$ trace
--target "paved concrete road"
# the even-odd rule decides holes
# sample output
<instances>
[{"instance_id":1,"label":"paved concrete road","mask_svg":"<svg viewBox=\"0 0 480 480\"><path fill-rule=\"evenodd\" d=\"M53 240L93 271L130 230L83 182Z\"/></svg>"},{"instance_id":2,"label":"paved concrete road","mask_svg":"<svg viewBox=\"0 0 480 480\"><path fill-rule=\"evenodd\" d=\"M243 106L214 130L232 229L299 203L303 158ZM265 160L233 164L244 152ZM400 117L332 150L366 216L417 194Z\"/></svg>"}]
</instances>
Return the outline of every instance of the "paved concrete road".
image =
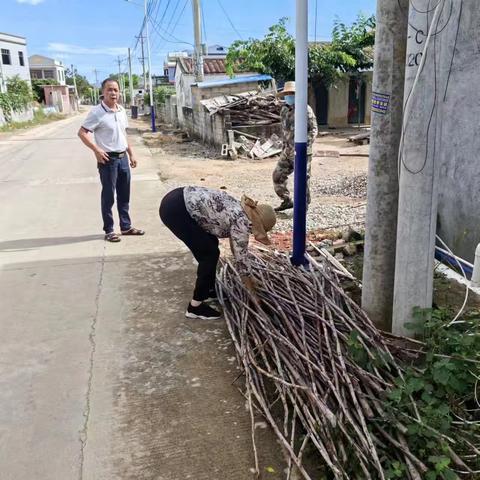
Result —
<instances>
[{"instance_id":1,"label":"paved concrete road","mask_svg":"<svg viewBox=\"0 0 480 480\"><path fill-rule=\"evenodd\" d=\"M99 186L94 158L75 137L82 118L76 117L0 139L0 479L5 480L135 479L176 480L243 480L251 477L250 425L242 397L232 383L237 374L233 356L223 322L197 322L184 319L183 313L195 267L185 249L158 223L158 201L165 192L158 178L158 169L139 138L134 139L141 166L134 172L132 214L135 225L148 231L144 238L124 238L120 244L106 244L103 240L99 207ZM278 473L268 473L268 478L281 478L282 463L279 448L266 430L259 430L263 467L272 466Z\"/></svg>"}]
</instances>

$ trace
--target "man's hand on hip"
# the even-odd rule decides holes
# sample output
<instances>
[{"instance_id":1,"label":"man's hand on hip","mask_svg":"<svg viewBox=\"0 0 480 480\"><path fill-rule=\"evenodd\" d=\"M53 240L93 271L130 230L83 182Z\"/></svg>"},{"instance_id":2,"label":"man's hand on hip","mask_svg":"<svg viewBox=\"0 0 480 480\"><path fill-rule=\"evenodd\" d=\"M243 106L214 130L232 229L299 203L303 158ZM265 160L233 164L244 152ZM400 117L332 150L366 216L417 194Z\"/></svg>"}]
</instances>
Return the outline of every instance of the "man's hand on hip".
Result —
<instances>
[{"instance_id":1,"label":"man's hand on hip","mask_svg":"<svg viewBox=\"0 0 480 480\"><path fill-rule=\"evenodd\" d=\"M99 148L94 151L98 163L103 164L105 164L109 162L109 158L106 152L103 150Z\"/></svg>"},{"instance_id":2,"label":"man's hand on hip","mask_svg":"<svg viewBox=\"0 0 480 480\"><path fill-rule=\"evenodd\" d=\"M131 168L136 168L137 166L137 162L135 157L131 156L129 158Z\"/></svg>"}]
</instances>

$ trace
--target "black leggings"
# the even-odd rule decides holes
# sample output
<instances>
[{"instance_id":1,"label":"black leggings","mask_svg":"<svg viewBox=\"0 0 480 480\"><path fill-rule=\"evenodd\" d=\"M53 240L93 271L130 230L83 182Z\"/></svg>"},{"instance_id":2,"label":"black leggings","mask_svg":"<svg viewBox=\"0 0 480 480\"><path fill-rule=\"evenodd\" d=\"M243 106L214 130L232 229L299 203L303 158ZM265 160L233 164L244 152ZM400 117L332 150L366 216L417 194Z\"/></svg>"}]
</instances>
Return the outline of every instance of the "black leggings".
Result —
<instances>
[{"instance_id":1,"label":"black leggings","mask_svg":"<svg viewBox=\"0 0 480 480\"><path fill-rule=\"evenodd\" d=\"M181 240L182 240L191 251L198 263L197 276L193 298L194 300L199 301L205 300L209 297L209 293L215 288L216 269L220 253L218 247L219 243L218 238L202 229L197 223L189 214L186 208L183 193L184 188L178 188L169 192L161 201L159 212L162 222Z\"/></svg>"}]
</instances>

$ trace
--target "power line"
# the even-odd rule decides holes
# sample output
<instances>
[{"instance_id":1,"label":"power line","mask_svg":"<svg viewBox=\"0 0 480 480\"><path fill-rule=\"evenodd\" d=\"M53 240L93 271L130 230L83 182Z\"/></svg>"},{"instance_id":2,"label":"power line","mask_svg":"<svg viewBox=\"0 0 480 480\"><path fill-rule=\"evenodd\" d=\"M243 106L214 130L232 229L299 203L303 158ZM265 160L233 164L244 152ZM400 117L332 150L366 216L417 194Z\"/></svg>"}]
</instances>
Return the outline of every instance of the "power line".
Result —
<instances>
[{"instance_id":1,"label":"power line","mask_svg":"<svg viewBox=\"0 0 480 480\"><path fill-rule=\"evenodd\" d=\"M226 17L232 28L235 32L240 38L242 41L243 39L243 37L237 29L233 23L228 13L221 2L221 0L217 0L218 3Z\"/></svg>"},{"instance_id":2,"label":"power line","mask_svg":"<svg viewBox=\"0 0 480 480\"><path fill-rule=\"evenodd\" d=\"M161 18L159 22L157 23L160 25L162 24L167 12L171 2L171 0L168 0L166 6L164 10ZM152 16L152 21L156 22L157 16L158 18L158 13L160 9L158 7L157 11L157 15L156 13L154 20Z\"/></svg>"},{"instance_id":3,"label":"power line","mask_svg":"<svg viewBox=\"0 0 480 480\"><path fill-rule=\"evenodd\" d=\"M171 14L170 19L166 27L167 32L172 23L174 17L180 4L180 0L177 0L176 3L175 7L174 7L172 15Z\"/></svg>"},{"instance_id":4,"label":"power line","mask_svg":"<svg viewBox=\"0 0 480 480\"><path fill-rule=\"evenodd\" d=\"M184 41L179 39L171 34L167 32L161 33L160 28L157 24L153 23L152 22L152 26L156 32L159 37L164 41L168 43L177 44L186 44L191 46L192 44L189 42ZM175 40L170 40L164 36L166 34L170 36Z\"/></svg>"},{"instance_id":5,"label":"power line","mask_svg":"<svg viewBox=\"0 0 480 480\"><path fill-rule=\"evenodd\" d=\"M182 9L178 15L176 20L172 28L170 29L169 34L173 34L171 33L174 32L180 21L183 17L183 15L189 2L189 0L185 0L184 4L182 8ZM166 42L162 43L162 39L160 39L160 41L156 46L157 49L164 46ZM172 22L173 20L173 15L172 17Z\"/></svg>"},{"instance_id":6,"label":"power line","mask_svg":"<svg viewBox=\"0 0 480 480\"><path fill-rule=\"evenodd\" d=\"M160 24L157 23L152 21L151 23L153 27L156 31L159 36L163 40L168 43L181 43L191 45L193 45L189 42L187 42L175 36L171 33L166 31L162 28ZM173 39L173 41L168 39L163 35L167 35Z\"/></svg>"}]
</instances>

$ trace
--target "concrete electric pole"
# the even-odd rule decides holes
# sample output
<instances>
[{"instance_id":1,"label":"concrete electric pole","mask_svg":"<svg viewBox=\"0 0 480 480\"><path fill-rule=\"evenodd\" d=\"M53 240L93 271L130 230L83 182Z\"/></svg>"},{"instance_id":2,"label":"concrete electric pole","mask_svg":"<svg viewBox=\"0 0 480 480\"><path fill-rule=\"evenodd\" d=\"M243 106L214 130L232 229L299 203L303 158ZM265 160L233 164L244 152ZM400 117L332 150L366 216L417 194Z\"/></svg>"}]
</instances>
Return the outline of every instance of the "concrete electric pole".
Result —
<instances>
[{"instance_id":1,"label":"concrete electric pole","mask_svg":"<svg viewBox=\"0 0 480 480\"><path fill-rule=\"evenodd\" d=\"M140 37L135 37L138 38L141 42L141 49L142 55L139 59L142 65L143 77L143 87L145 91L147 87L146 74L145 64L144 45L144 39L143 35L138 36Z\"/></svg>"},{"instance_id":2,"label":"concrete electric pole","mask_svg":"<svg viewBox=\"0 0 480 480\"><path fill-rule=\"evenodd\" d=\"M204 80L203 48L202 42L201 19L201 13L200 0L192 0L193 16L195 45L194 60L196 82L203 82Z\"/></svg>"},{"instance_id":3,"label":"concrete electric pole","mask_svg":"<svg viewBox=\"0 0 480 480\"><path fill-rule=\"evenodd\" d=\"M117 57L118 69L118 81L120 89L120 93L123 100L125 103L125 95L123 81L123 75L121 72L121 60L120 56Z\"/></svg>"},{"instance_id":4,"label":"concrete electric pole","mask_svg":"<svg viewBox=\"0 0 480 480\"><path fill-rule=\"evenodd\" d=\"M420 0L411 12L410 24L415 25L408 41L403 128L403 136L400 147L400 182L393 317L392 332L401 335L411 335L405 324L412 321L414 307L431 308L433 293L433 272L438 190L438 168L435 161L438 137L437 132L437 121L440 92L437 84L438 80L436 37L443 24L440 19L444 4L440 1L434 9L430 0Z\"/></svg>"},{"instance_id":5,"label":"concrete electric pole","mask_svg":"<svg viewBox=\"0 0 480 480\"><path fill-rule=\"evenodd\" d=\"M149 27L149 21L147 7L147 0L144 0L145 29L146 35L147 50L149 75L149 86L151 125L152 132L156 132L155 111L153 93L152 75L151 54L150 50Z\"/></svg>"},{"instance_id":6,"label":"concrete electric pole","mask_svg":"<svg viewBox=\"0 0 480 480\"><path fill-rule=\"evenodd\" d=\"M73 82L75 91L75 98L77 99L79 98L78 93L77 85L76 80L76 74L75 69L73 63L71 66Z\"/></svg>"},{"instance_id":7,"label":"concrete electric pole","mask_svg":"<svg viewBox=\"0 0 480 480\"><path fill-rule=\"evenodd\" d=\"M134 100L133 81L132 73L131 54L131 50L132 49L128 48L128 56L129 76L129 82L130 100L130 104L134 106Z\"/></svg>"},{"instance_id":8,"label":"concrete electric pole","mask_svg":"<svg viewBox=\"0 0 480 480\"><path fill-rule=\"evenodd\" d=\"M362 296L362 307L379 328L389 331L391 327L394 283L398 203L398 156L402 127L404 93L409 0L378 0L377 5L374 71L373 80L371 141L369 161L365 249Z\"/></svg>"},{"instance_id":9,"label":"concrete electric pole","mask_svg":"<svg viewBox=\"0 0 480 480\"><path fill-rule=\"evenodd\" d=\"M95 69L93 71L95 75L95 83L94 94L94 98L95 104L98 104L98 99L99 101L98 94L98 71L99 70Z\"/></svg>"}]
</instances>

